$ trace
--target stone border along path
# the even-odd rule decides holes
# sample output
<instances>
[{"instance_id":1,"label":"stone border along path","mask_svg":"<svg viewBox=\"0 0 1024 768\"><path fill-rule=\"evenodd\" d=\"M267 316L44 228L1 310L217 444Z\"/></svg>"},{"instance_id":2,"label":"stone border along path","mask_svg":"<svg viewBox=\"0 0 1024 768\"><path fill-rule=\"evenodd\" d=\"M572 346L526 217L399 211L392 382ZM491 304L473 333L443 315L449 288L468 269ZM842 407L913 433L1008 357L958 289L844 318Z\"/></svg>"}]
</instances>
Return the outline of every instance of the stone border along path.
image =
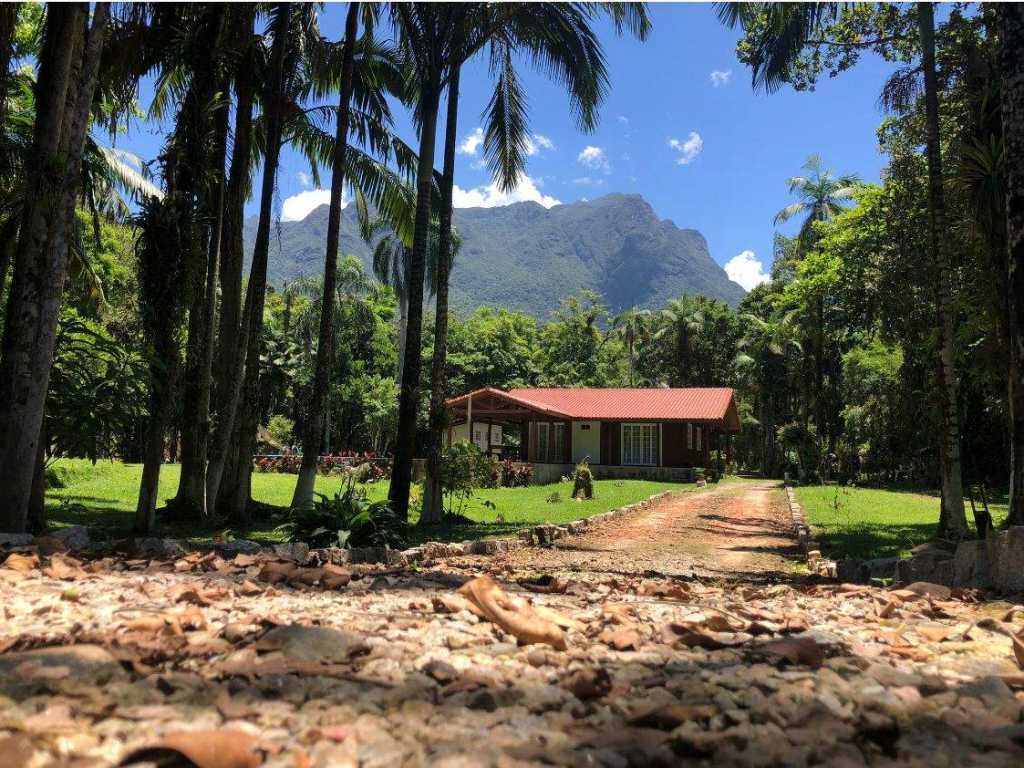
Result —
<instances>
[{"instance_id":1,"label":"stone border along path","mask_svg":"<svg viewBox=\"0 0 1024 768\"><path fill-rule=\"evenodd\" d=\"M820 544L813 537L813 532L807 520L802 507L798 500L793 486L787 484L785 487L789 510L800 547L805 554L809 570L813 573L826 578L834 578L837 574L837 563L822 556Z\"/></svg>"},{"instance_id":2,"label":"stone border along path","mask_svg":"<svg viewBox=\"0 0 1024 768\"><path fill-rule=\"evenodd\" d=\"M477 539L454 543L430 541L404 550L395 550L387 547L333 548L310 549L307 544L300 542L277 544L266 547L248 539L237 539L222 544L202 545L186 540L153 537L134 541L135 555L168 558L180 557L190 551L213 550L225 555L266 553L302 564L379 564L404 567L416 563L466 555L493 555L528 546L547 546L562 538L582 534L599 525L636 511L641 511L679 495L693 493L695 488L664 490L638 502L561 525L545 524L524 528L513 538ZM39 539L53 538L70 551L88 550L92 545L87 527L72 526L51 532ZM0 534L0 546L25 546L39 540L28 534Z\"/></svg>"}]
</instances>

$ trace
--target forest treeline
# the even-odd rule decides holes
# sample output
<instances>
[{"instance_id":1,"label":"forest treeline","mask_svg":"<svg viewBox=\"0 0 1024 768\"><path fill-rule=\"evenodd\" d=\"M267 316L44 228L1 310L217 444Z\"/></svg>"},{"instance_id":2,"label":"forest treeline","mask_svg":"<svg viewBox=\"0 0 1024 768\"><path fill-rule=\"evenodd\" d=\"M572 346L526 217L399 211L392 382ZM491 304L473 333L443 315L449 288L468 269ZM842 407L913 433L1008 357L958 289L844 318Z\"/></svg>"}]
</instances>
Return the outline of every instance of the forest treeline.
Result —
<instances>
[{"instance_id":1,"label":"forest treeline","mask_svg":"<svg viewBox=\"0 0 1024 768\"><path fill-rule=\"evenodd\" d=\"M1018 4L950 7L934 18L932 5L738 4L718 6L720 19L743 30L737 51L758 89L811 88L822 73L838 76L868 50L900 65L878 91L886 113L876 137L887 162L881 184L866 184L814 155L780 186L778 223L798 221L795 237L777 236L770 281L752 290L736 309L704 297L681 297L658 309L610 315L597 294L568 296L547 320L489 307L460 318L448 312L449 274L460 244L451 219L461 64L488 55L495 88L486 112L484 153L496 181L510 189L524 169L528 114L520 67L536 66L562 86L579 129L594 128L609 81L596 25L643 39L651 24L640 4L349 4L342 39L330 41L319 32L317 6L300 4L177 5L0 5L3 104L0 179L4 336L0 366L0 530L42 525L45 465L59 455L116 456L145 463L135 526L143 533L156 525L158 471L171 447L182 466L180 488L161 514L246 520L256 510L250 495L251 455L262 444L301 446L304 459L292 505L310 503L318 453L327 449L376 450L394 455L389 504L401 519L407 518L412 456L427 456L422 521L439 520L444 397L481 386L736 386L744 423L736 458L767 474L941 487L943 536L964 535L963 485L978 482L1010 488L1010 522L1024 525L1024 347L1024 16ZM271 288L266 280L278 159L286 144L304 154L314 175L331 172L331 203L322 277ZM142 114L169 125L160 156L148 167L108 140ZM362 232L374 250L373 275L338 252L342 192L351 188ZM258 202L258 226L250 269L243 274L242 213L249 199ZM394 107L414 114L417 146L406 145L393 131ZM139 82L154 83L152 104L138 104Z\"/></svg>"}]
</instances>

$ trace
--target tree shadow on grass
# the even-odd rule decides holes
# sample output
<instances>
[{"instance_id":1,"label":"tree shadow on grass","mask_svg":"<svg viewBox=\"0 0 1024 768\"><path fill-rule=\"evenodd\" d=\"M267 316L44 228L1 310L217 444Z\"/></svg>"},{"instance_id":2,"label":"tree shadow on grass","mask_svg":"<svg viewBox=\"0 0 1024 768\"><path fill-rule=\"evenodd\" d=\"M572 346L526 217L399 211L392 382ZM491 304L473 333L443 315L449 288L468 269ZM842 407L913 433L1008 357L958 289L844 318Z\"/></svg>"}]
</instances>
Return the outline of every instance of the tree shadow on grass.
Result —
<instances>
[{"instance_id":1,"label":"tree shadow on grass","mask_svg":"<svg viewBox=\"0 0 1024 768\"><path fill-rule=\"evenodd\" d=\"M823 554L834 559L856 558L869 559L900 556L907 553L913 547L931 540L936 533L937 523L858 523L845 525L815 525L815 535L822 548Z\"/></svg>"}]
</instances>

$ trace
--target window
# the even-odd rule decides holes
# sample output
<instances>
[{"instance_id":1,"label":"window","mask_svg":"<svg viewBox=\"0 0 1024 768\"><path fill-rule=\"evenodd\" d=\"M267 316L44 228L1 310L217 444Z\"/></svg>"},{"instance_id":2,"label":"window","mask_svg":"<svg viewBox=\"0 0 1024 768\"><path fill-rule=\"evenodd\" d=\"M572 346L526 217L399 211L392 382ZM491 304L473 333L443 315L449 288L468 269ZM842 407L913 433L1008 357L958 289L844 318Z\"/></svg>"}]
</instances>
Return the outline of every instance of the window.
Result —
<instances>
[{"instance_id":1,"label":"window","mask_svg":"<svg viewBox=\"0 0 1024 768\"><path fill-rule=\"evenodd\" d=\"M686 443L687 450L693 450L693 423L687 423L686 428L687 426L686 434L687 432Z\"/></svg>"},{"instance_id":2,"label":"window","mask_svg":"<svg viewBox=\"0 0 1024 768\"><path fill-rule=\"evenodd\" d=\"M702 427L698 426L695 429L695 450L700 451L702 450Z\"/></svg>"},{"instance_id":3,"label":"window","mask_svg":"<svg viewBox=\"0 0 1024 768\"><path fill-rule=\"evenodd\" d=\"M564 463L565 423L558 423L536 422L537 436L536 441L537 455L533 460L540 463Z\"/></svg>"},{"instance_id":4,"label":"window","mask_svg":"<svg viewBox=\"0 0 1024 768\"><path fill-rule=\"evenodd\" d=\"M622 464L627 465L656 466L658 462L660 435L660 424L623 424L622 429Z\"/></svg>"}]
</instances>

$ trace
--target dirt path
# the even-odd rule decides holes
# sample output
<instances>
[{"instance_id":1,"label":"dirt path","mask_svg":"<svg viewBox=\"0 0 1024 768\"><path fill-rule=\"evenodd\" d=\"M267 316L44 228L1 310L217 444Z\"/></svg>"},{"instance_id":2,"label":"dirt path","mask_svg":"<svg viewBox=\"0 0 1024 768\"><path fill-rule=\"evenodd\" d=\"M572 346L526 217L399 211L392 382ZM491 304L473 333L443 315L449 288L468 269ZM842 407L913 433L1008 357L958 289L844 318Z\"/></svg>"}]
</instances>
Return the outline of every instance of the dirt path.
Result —
<instances>
[{"instance_id":1,"label":"dirt path","mask_svg":"<svg viewBox=\"0 0 1024 768\"><path fill-rule=\"evenodd\" d=\"M638 511L599 526L587 534L562 541L552 550L527 550L516 553L512 559L518 564L548 569L566 568L608 573L629 574L655 573L670 576L699 576L762 581L782 578L791 574L799 553L791 529L784 491L776 481L734 480L702 491L680 494L649 509Z\"/></svg>"},{"instance_id":2,"label":"dirt path","mask_svg":"<svg viewBox=\"0 0 1024 768\"><path fill-rule=\"evenodd\" d=\"M425 563L414 569L290 563L264 553L224 559L211 551L162 561L99 553L71 556L41 543L0 558L0 768L112 768L134 751L168 737L197 759L166 763L167 753L146 752L147 764L225 768L464 768L736 766L1024 766L1024 674L1014 660L1012 633L1024 635L1023 612L978 594L917 585L917 591L818 583L793 573L782 493L770 483L735 482L692 494L609 523L559 546ZM458 590L472 580L472 594L495 589L504 591L491 615L473 608ZM257 758L237 755L255 745Z\"/></svg>"}]
</instances>

